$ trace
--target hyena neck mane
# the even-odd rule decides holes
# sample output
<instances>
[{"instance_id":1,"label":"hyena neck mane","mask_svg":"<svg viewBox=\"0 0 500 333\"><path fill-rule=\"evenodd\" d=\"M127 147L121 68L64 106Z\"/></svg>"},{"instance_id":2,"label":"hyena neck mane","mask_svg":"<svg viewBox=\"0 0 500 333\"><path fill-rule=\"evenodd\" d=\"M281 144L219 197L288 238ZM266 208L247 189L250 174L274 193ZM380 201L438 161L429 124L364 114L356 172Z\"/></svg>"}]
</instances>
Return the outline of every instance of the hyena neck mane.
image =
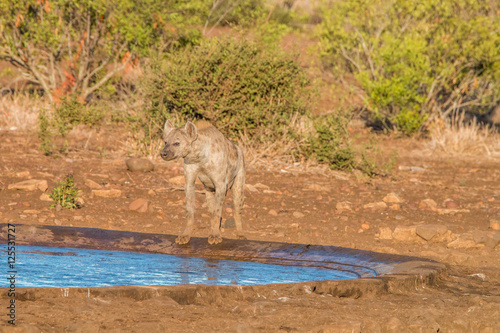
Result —
<instances>
[{"instance_id":1,"label":"hyena neck mane","mask_svg":"<svg viewBox=\"0 0 500 333\"><path fill-rule=\"evenodd\" d=\"M211 127L213 127L213 125L209 122L204 120L200 120L202 121L199 121L195 124L197 129L200 130Z\"/></svg>"}]
</instances>

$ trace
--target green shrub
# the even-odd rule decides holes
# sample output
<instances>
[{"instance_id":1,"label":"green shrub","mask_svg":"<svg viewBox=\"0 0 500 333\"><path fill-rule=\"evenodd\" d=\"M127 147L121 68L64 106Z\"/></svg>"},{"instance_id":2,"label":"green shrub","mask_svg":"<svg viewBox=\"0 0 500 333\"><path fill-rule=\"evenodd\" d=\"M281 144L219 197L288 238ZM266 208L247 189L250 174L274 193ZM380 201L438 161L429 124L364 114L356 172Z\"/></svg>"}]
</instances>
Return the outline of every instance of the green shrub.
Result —
<instances>
[{"instance_id":1,"label":"green shrub","mask_svg":"<svg viewBox=\"0 0 500 333\"><path fill-rule=\"evenodd\" d=\"M289 124L293 116L307 114L310 103L309 81L304 71L292 56L283 53L275 49L268 49L252 42L214 39L206 39L198 46L187 47L165 55L163 59L158 59L147 71L142 85L146 100L151 104L146 108L143 120L143 128L147 138L160 134L166 119L175 115L185 119L204 119L211 122L232 138L238 138L243 133L260 142L269 142L289 131Z\"/></svg>"},{"instance_id":2,"label":"green shrub","mask_svg":"<svg viewBox=\"0 0 500 333\"><path fill-rule=\"evenodd\" d=\"M69 175L62 181L57 183L55 187L51 192L49 196L54 200L54 204L50 207L53 208L59 205L63 208L73 209L78 207L78 200L81 195L81 191L75 186L73 176Z\"/></svg>"},{"instance_id":3,"label":"green shrub","mask_svg":"<svg viewBox=\"0 0 500 333\"><path fill-rule=\"evenodd\" d=\"M500 16L495 2L463 0L425 0L421 1L403 0L355 0L351 1L328 1L322 9L322 22L318 27L317 34L320 38L320 50L326 65L332 68L338 76L348 72L353 73L365 92L365 105L373 119L393 126L406 133L413 133L422 127L429 115L437 113L447 116L457 109L480 114L500 102Z\"/></svg>"},{"instance_id":4,"label":"green shrub","mask_svg":"<svg viewBox=\"0 0 500 333\"><path fill-rule=\"evenodd\" d=\"M347 125L349 118L341 114L331 114L318 117L314 120L314 132L308 136L304 149L304 154L309 158L315 158L318 162L328 164L332 169L345 170L351 170L356 167L355 155L350 144L347 129Z\"/></svg>"},{"instance_id":5,"label":"green shrub","mask_svg":"<svg viewBox=\"0 0 500 333\"><path fill-rule=\"evenodd\" d=\"M83 124L91 127L100 123L104 119L104 114L101 110L94 106L86 105L73 95L64 97L59 104L54 106L53 112L49 113L45 110L41 110L39 117L39 126L38 135L41 140L41 150L47 155L51 154L53 149L56 147L52 139L58 132L61 136L65 137L72 128L80 124Z\"/></svg>"}]
</instances>

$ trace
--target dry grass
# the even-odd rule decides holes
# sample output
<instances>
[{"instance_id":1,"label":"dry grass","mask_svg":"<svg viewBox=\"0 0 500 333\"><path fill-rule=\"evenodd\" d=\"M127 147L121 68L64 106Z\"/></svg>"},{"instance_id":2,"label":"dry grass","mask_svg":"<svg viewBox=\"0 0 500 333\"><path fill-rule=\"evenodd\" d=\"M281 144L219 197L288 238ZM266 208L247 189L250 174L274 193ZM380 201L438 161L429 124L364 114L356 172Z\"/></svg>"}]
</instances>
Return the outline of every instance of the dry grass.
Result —
<instances>
[{"instance_id":1,"label":"dry grass","mask_svg":"<svg viewBox=\"0 0 500 333\"><path fill-rule=\"evenodd\" d=\"M6 94L0 97L0 130L33 131L37 129L38 117L41 109L48 107L48 102L41 98L34 98L26 94L16 93L14 94Z\"/></svg>"},{"instance_id":2,"label":"dry grass","mask_svg":"<svg viewBox=\"0 0 500 333\"><path fill-rule=\"evenodd\" d=\"M500 134L490 127L481 125L474 119L470 121L465 120L464 112L460 114L456 113L450 118L445 120L439 119L433 124L431 131L431 139L429 142L429 147L433 152L444 153L452 155L479 155L491 157L500 157Z\"/></svg>"}]
</instances>

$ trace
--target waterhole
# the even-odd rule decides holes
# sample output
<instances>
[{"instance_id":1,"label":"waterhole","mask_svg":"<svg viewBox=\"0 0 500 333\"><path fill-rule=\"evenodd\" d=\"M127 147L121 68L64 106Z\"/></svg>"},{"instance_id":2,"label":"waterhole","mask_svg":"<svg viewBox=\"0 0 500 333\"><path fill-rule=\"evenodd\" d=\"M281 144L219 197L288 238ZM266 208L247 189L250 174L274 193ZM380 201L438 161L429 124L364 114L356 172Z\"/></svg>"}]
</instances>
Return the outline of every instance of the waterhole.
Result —
<instances>
[{"instance_id":1,"label":"waterhole","mask_svg":"<svg viewBox=\"0 0 500 333\"><path fill-rule=\"evenodd\" d=\"M210 259L178 255L72 248L21 245L16 247L16 287L94 287L136 285L168 285L191 284L222 285L255 285L330 280L342 280L358 278L358 273L323 267L307 267L301 266L268 264L245 261ZM10 282L5 279L1 279L0 287L8 287Z\"/></svg>"}]
</instances>

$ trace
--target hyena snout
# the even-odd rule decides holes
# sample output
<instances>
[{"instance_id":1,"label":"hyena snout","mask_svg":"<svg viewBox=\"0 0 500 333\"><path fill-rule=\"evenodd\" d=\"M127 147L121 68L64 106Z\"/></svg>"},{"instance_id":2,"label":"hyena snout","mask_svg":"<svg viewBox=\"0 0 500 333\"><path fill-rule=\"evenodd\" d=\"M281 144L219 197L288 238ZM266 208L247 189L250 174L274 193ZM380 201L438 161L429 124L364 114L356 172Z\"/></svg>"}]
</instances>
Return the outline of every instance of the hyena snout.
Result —
<instances>
[{"instance_id":1,"label":"hyena snout","mask_svg":"<svg viewBox=\"0 0 500 333\"><path fill-rule=\"evenodd\" d=\"M175 156L174 152L170 150L168 146L165 146L165 147L160 153L161 158L167 161L171 160L175 158Z\"/></svg>"}]
</instances>

